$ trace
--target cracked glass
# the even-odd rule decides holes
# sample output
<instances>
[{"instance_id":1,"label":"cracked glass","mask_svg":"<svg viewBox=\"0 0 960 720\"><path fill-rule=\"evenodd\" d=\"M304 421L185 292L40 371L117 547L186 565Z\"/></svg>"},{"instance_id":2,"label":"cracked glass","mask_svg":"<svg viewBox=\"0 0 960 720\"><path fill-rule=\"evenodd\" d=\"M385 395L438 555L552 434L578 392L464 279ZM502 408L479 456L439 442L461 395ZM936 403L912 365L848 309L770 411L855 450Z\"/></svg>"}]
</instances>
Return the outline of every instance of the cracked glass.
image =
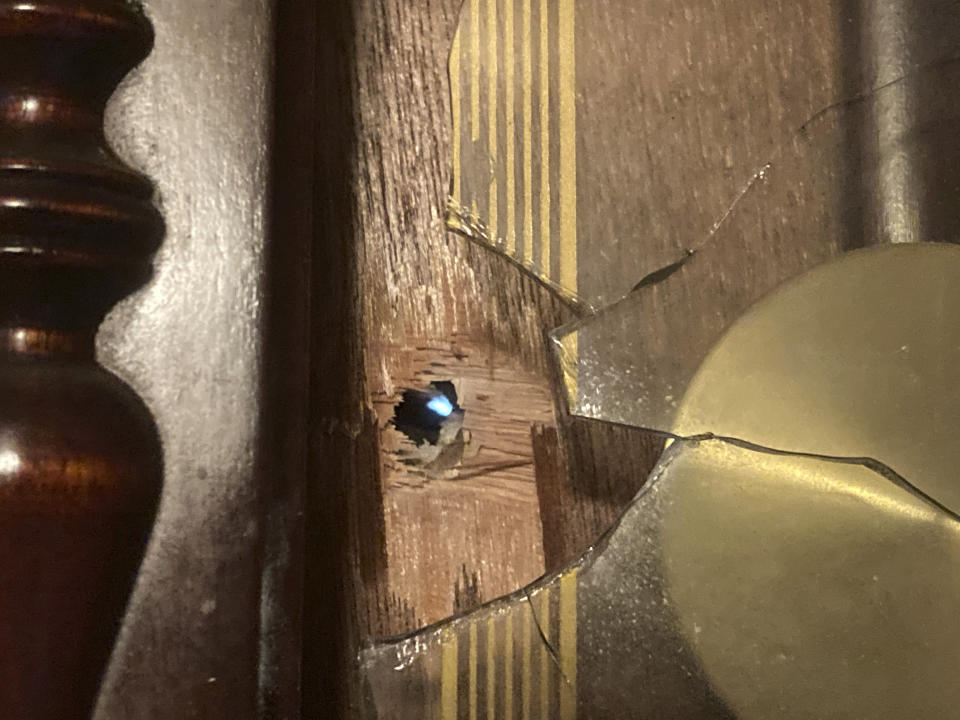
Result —
<instances>
[{"instance_id":1,"label":"cracked glass","mask_svg":"<svg viewBox=\"0 0 960 720\"><path fill-rule=\"evenodd\" d=\"M911 717L951 718L960 697L954 678L960 630L953 607L960 598L960 525L956 516L867 462L772 452L719 439L678 440L669 447L645 487L610 533L574 567L468 615L362 652L361 662L368 715L382 720L482 718L638 718L719 719Z\"/></svg>"},{"instance_id":2,"label":"cracked glass","mask_svg":"<svg viewBox=\"0 0 960 720\"><path fill-rule=\"evenodd\" d=\"M922 79L944 81L960 75L960 63L939 63L916 71L916 77L905 77L853 99L833 104L814 115L755 175L713 227L707 238L694 245L678 260L645 279L623 298L553 334L564 373L570 410L576 415L660 430L674 429L678 403L707 352L731 324L766 294L809 269L854 250L877 245L913 243L922 240L954 241L958 236L954 229L935 221L935 215L948 205L958 202L959 186L951 176L929 177L922 191L936 210L924 209L920 200L884 187L884 176L902 155L936 152L937 135L905 122L893 147L876 144L849 145L849 127L868 128L907 81ZM878 199L886 190L898 196L886 203Z\"/></svg>"},{"instance_id":3,"label":"cracked glass","mask_svg":"<svg viewBox=\"0 0 960 720\"><path fill-rule=\"evenodd\" d=\"M666 440L666 452L618 523L571 567L471 613L365 649L360 657L366 715L382 720L480 718L744 718L955 717L960 626L951 609L960 595L960 485L953 479L960 455L952 434L960 419L960 329L960 248L948 244L960 239L960 166L950 140L960 127L960 108L949 91L960 79L960 51L939 32L957 20L945 3L919 15L892 2L833 4L827 13L786 6L765 10L769 27L802 26L788 52L732 30L718 42L716 28L750 24L748 4L520 1L508 8L490 0L466 0L451 55L453 174L447 224L451 229L506 256L565 297L580 319L552 333L568 410L579 416L649 429Z\"/></svg>"}]
</instances>

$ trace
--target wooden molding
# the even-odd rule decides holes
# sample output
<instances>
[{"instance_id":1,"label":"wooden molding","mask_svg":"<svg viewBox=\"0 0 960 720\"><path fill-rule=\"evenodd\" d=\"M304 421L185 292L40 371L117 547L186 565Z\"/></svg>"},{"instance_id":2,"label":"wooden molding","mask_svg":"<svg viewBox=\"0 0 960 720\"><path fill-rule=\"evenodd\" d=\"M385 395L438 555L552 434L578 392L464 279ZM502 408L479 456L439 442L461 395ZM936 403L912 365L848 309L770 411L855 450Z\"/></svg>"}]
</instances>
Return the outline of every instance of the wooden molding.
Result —
<instances>
[{"instance_id":1,"label":"wooden molding","mask_svg":"<svg viewBox=\"0 0 960 720\"><path fill-rule=\"evenodd\" d=\"M44 0L28 3L0 0L0 703L4 717L19 720L89 717L156 511L162 476L160 444L151 414L133 391L94 361L94 333L107 310L150 277L151 258L163 235L163 221L151 202L152 183L118 159L103 139L103 108L117 84L153 47L152 25L134 4L117 0Z\"/></svg>"}]
</instances>

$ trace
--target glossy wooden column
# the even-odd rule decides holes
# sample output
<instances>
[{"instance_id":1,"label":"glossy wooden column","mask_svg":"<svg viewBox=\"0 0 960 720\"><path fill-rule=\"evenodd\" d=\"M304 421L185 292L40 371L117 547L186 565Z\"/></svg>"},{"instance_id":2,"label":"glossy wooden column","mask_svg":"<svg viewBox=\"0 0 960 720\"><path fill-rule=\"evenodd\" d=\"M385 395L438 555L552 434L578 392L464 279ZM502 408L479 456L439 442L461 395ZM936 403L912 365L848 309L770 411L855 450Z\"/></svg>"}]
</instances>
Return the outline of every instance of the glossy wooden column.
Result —
<instances>
[{"instance_id":1,"label":"glossy wooden column","mask_svg":"<svg viewBox=\"0 0 960 720\"><path fill-rule=\"evenodd\" d=\"M150 259L163 235L163 222L151 202L152 183L120 161L106 145L102 125L105 102L124 75L150 52L153 28L133 3L116 0L0 0L0 716L13 720L82 719L89 716L150 531L161 487L161 451L152 416L132 390L94 362L94 333L108 308L150 277Z\"/></svg>"}]
</instances>

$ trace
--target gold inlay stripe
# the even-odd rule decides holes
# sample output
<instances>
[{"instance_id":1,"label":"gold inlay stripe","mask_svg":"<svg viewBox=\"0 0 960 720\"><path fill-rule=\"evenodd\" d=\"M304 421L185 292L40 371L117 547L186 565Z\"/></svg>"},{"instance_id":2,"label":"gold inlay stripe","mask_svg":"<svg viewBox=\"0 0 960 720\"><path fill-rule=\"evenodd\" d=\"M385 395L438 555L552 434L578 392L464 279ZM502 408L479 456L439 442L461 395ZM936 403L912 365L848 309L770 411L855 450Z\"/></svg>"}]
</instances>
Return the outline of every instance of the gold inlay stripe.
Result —
<instances>
[{"instance_id":1,"label":"gold inlay stripe","mask_svg":"<svg viewBox=\"0 0 960 720\"><path fill-rule=\"evenodd\" d=\"M513 613L508 613L505 619L504 642L504 720L513 720L514 716L514 688L513 665Z\"/></svg>"},{"instance_id":2,"label":"gold inlay stripe","mask_svg":"<svg viewBox=\"0 0 960 720\"><path fill-rule=\"evenodd\" d=\"M452 110L453 180L452 197L458 208L461 201L461 169L462 165L461 134L461 60L460 56L461 50L460 32L458 30L454 37L449 66Z\"/></svg>"},{"instance_id":3,"label":"gold inlay stripe","mask_svg":"<svg viewBox=\"0 0 960 720\"><path fill-rule=\"evenodd\" d=\"M530 720L531 702L531 615L532 611L529 604L525 604L522 612L521 631L522 635L521 642L521 720Z\"/></svg>"},{"instance_id":4,"label":"gold inlay stripe","mask_svg":"<svg viewBox=\"0 0 960 720\"><path fill-rule=\"evenodd\" d=\"M532 20L531 0L521 0L522 6L521 34L522 56L523 118L523 183L524 187L523 204L523 252L522 259L525 263L533 259L532 247L533 239L533 134L532 126L533 118L533 89L531 24Z\"/></svg>"},{"instance_id":5,"label":"gold inlay stripe","mask_svg":"<svg viewBox=\"0 0 960 720\"><path fill-rule=\"evenodd\" d=\"M473 143L479 139L480 125L480 0L471 0L470 29L470 37L471 43L470 48L471 78L471 136Z\"/></svg>"},{"instance_id":6,"label":"gold inlay stripe","mask_svg":"<svg viewBox=\"0 0 960 720\"><path fill-rule=\"evenodd\" d=\"M498 84L498 27L497 0L487 0L487 68L488 90L487 104L488 108L488 149L490 166L492 170L489 184L488 223L491 241L495 243L499 240L498 195L497 168L498 164L498 119L499 101Z\"/></svg>"},{"instance_id":7,"label":"gold inlay stripe","mask_svg":"<svg viewBox=\"0 0 960 720\"><path fill-rule=\"evenodd\" d=\"M578 570L574 569L560 577L559 618L559 651L562 676L560 690L560 720L576 720L577 710L577 588Z\"/></svg>"},{"instance_id":8,"label":"gold inlay stripe","mask_svg":"<svg viewBox=\"0 0 960 720\"><path fill-rule=\"evenodd\" d=\"M540 717L544 720L550 717L551 685L550 681L553 659L550 654L546 643L541 643L540 656L540 669L541 673L540 684ZM548 642L552 642L550 631L550 593L548 588L544 588L539 594L539 624L544 636Z\"/></svg>"},{"instance_id":9,"label":"gold inlay stripe","mask_svg":"<svg viewBox=\"0 0 960 720\"><path fill-rule=\"evenodd\" d=\"M496 626L495 619L492 615L487 622L487 655L486 678L486 704L487 718L492 719L496 717L495 713L496 709L495 701L496 697L496 651L497 647L496 636Z\"/></svg>"},{"instance_id":10,"label":"gold inlay stripe","mask_svg":"<svg viewBox=\"0 0 960 720\"><path fill-rule=\"evenodd\" d=\"M457 720L458 702L458 640L454 631L451 629L444 632L441 642L441 720Z\"/></svg>"},{"instance_id":11,"label":"gold inlay stripe","mask_svg":"<svg viewBox=\"0 0 960 720\"><path fill-rule=\"evenodd\" d=\"M577 177L576 130L575 0L559 0L559 53L558 57L559 71L559 136L560 141L559 196L560 253L559 262L559 281L562 287L575 294L578 288L577 265Z\"/></svg>"},{"instance_id":12,"label":"gold inlay stripe","mask_svg":"<svg viewBox=\"0 0 960 720\"><path fill-rule=\"evenodd\" d=\"M540 0L540 26L539 30L540 44L539 71L540 97L540 152L541 156L540 179L540 271L547 278L551 277L550 217L551 213L550 152L550 124L549 101L550 93L549 70L549 0Z\"/></svg>"},{"instance_id":13,"label":"gold inlay stripe","mask_svg":"<svg viewBox=\"0 0 960 720\"><path fill-rule=\"evenodd\" d=\"M469 641L470 645L468 661L468 666L469 720L477 720L477 703L478 689L477 685L478 667L478 628L475 621L470 624L469 631Z\"/></svg>"},{"instance_id":14,"label":"gold inlay stripe","mask_svg":"<svg viewBox=\"0 0 960 720\"><path fill-rule=\"evenodd\" d=\"M506 161L506 230L504 234L506 242L506 250L511 256L516 252L516 233L515 138L516 125L515 110L515 62L514 13L513 0L504 0L508 5L504 12L504 63L505 73Z\"/></svg>"}]
</instances>

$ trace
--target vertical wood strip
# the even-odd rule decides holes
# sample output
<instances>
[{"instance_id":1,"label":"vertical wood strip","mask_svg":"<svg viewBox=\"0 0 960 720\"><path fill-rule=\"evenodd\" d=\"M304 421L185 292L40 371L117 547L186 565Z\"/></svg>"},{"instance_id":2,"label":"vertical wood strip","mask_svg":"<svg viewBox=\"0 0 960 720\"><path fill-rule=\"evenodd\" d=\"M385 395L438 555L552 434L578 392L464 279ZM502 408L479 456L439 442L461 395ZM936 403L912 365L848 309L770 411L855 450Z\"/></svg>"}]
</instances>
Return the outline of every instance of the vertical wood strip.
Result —
<instances>
[{"instance_id":1,"label":"vertical wood strip","mask_svg":"<svg viewBox=\"0 0 960 720\"><path fill-rule=\"evenodd\" d=\"M539 265L541 273L546 277L550 278L551 260L550 233L551 197L550 170L550 112L549 101L550 93L549 70L549 0L540 0L539 17L539 32L540 44L539 67L540 141L540 230L540 258Z\"/></svg>"},{"instance_id":2,"label":"vertical wood strip","mask_svg":"<svg viewBox=\"0 0 960 720\"><path fill-rule=\"evenodd\" d=\"M557 428L536 423L531 430L531 439L534 456L534 464L542 531L542 540L545 569L547 573L559 571L576 556L567 543L573 520L582 525L582 519L569 516L569 508L578 504L568 480L567 468L561 457Z\"/></svg>"},{"instance_id":3,"label":"vertical wood strip","mask_svg":"<svg viewBox=\"0 0 960 720\"><path fill-rule=\"evenodd\" d=\"M488 149L491 172L489 187L489 201L487 219L491 243L498 243L500 239L498 209L498 181L497 177L498 159L499 68L498 53L498 25L497 0L486 0L487 6L487 69L488 91L487 101L488 117Z\"/></svg>"},{"instance_id":4,"label":"vertical wood strip","mask_svg":"<svg viewBox=\"0 0 960 720\"><path fill-rule=\"evenodd\" d=\"M441 720L457 720L458 704L458 642L456 633L451 629L445 632L441 640L442 645L441 652Z\"/></svg>"},{"instance_id":5,"label":"vertical wood strip","mask_svg":"<svg viewBox=\"0 0 960 720\"><path fill-rule=\"evenodd\" d=\"M507 252L512 256L516 250L516 203L515 172L515 134L516 130L515 107L515 48L514 27L515 5L514 0L505 0L507 6L504 10L504 67L506 76L505 80L506 168L506 221L507 225L505 235Z\"/></svg>"},{"instance_id":6,"label":"vertical wood strip","mask_svg":"<svg viewBox=\"0 0 960 720\"><path fill-rule=\"evenodd\" d=\"M461 136L461 33L458 29L454 37L449 64L450 84L451 92L453 148L453 177L452 197L458 208L461 202L461 177L462 159Z\"/></svg>"},{"instance_id":7,"label":"vertical wood strip","mask_svg":"<svg viewBox=\"0 0 960 720\"><path fill-rule=\"evenodd\" d=\"M559 617L559 643L560 665L563 675L560 685L560 720L576 720L577 709L577 592L578 570L574 569L560 578Z\"/></svg>"},{"instance_id":8,"label":"vertical wood strip","mask_svg":"<svg viewBox=\"0 0 960 720\"><path fill-rule=\"evenodd\" d=\"M531 21L532 17L531 0L521 0L522 8L521 34L522 50L523 123L523 176L524 194L523 203L524 207L523 222L523 264L533 260L533 133L532 127L533 115L532 33Z\"/></svg>"},{"instance_id":9,"label":"vertical wood strip","mask_svg":"<svg viewBox=\"0 0 960 720\"><path fill-rule=\"evenodd\" d=\"M507 612L505 620L504 651L504 720L513 720L514 716L514 692L513 659L514 643L513 633L514 629L513 622L513 613Z\"/></svg>"},{"instance_id":10,"label":"vertical wood strip","mask_svg":"<svg viewBox=\"0 0 960 720\"><path fill-rule=\"evenodd\" d=\"M487 647L486 684L486 716L488 720L493 720L496 716L496 651L497 647L496 638L496 627L495 616L490 616L487 621Z\"/></svg>"},{"instance_id":11,"label":"vertical wood strip","mask_svg":"<svg viewBox=\"0 0 960 720\"><path fill-rule=\"evenodd\" d=\"M576 140L576 82L575 45L575 0L559 0L559 50L558 54L559 72L559 137L560 143L559 194L560 236L559 283L569 292L576 293L578 288L577 263L577 177Z\"/></svg>"},{"instance_id":12,"label":"vertical wood strip","mask_svg":"<svg viewBox=\"0 0 960 720\"><path fill-rule=\"evenodd\" d=\"M469 720L477 720L477 711L478 689L477 685L478 669L478 645L479 637L477 621L473 621L470 625L469 630L469 639L470 647L469 652L468 667L469 699L468 703L469 713Z\"/></svg>"},{"instance_id":13,"label":"vertical wood strip","mask_svg":"<svg viewBox=\"0 0 960 720\"><path fill-rule=\"evenodd\" d=\"M480 0L471 0L471 10L469 27L470 31L470 68L472 77L471 84L471 138L473 142L479 141L480 125Z\"/></svg>"},{"instance_id":14,"label":"vertical wood strip","mask_svg":"<svg viewBox=\"0 0 960 720\"><path fill-rule=\"evenodd\" d=\"M541 674L540 687L540 719L545 720L550 717L551 685L550 679L553 660L545 643L541 642L540 655L540 670ZM538 622L545 638L551 643L550 622L550 589L546 587L540 591L539 600L540 604Z\"/></svg>"},{"instance_id":15,"label":"vertical wood strip","mask_svg":"<svg viewBox=\"0 0 960 720\"><path fill-rule=\"evenodd\" d=\"M521 631L521 720L530 720L531 702L531 611L529 604L525 604L522 614Z\"/></svg>"}]
</instances>

